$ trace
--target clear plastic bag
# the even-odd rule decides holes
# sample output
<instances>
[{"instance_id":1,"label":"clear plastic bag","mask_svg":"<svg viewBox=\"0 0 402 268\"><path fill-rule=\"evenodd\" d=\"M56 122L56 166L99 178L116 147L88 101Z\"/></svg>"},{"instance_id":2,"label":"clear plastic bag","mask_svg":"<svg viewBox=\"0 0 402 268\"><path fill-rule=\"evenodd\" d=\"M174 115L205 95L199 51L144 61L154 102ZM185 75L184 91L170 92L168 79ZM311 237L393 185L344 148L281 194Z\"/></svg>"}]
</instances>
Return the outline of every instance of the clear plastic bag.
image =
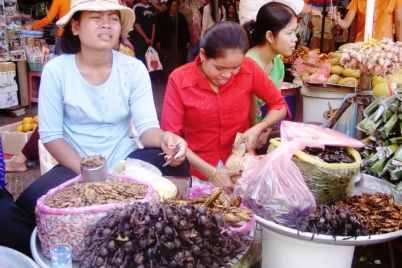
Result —
<instances>
[{"instance_id":1,"label":"clear plastic bag","mask_svg":"<svg viewBox=\"0 0 402 268\"><path fill-rule=\"evenodd\" d=\"M333 129L337 131L341 132L351 137L355 137L356 135L356 130L357 114L358 104L354 101L344 112L337 121L332 128Z\"/></svg>"},{"instance_id":2,"label":"clear plastic bag","mask_svg":"<svg viewBox=\"0 0 402 268\"><path fill-rule=\"evenodd\" d=\"M291 159L295 150L302 146L298 143L292 142L273 151L260 160L251 170L242 175L235 188L235 192L243 199L243 203L254 211L258 215L264 218L286 226L293 227L297 224L298 219L312 212L315 208L315 202L313 196L304 182L301 174L294 162Z\"/></svg>"}]
</instances>

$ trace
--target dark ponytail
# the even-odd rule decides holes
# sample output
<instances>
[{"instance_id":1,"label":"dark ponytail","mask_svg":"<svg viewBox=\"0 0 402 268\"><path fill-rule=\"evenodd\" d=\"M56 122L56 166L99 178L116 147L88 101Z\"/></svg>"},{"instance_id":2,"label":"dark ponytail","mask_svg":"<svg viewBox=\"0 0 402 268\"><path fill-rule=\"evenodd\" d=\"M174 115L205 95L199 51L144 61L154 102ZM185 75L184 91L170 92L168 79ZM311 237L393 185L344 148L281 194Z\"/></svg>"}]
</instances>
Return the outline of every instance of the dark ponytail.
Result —
<instances>
[{"instance_id":1,"label":"dark ponytail","mask_svg":"<svg viewBox=\"0 0 402 268\"><path fill-rule=\"evenodd\" d=\"M247 34L250 44L251 47L255 47L253 46L257 45L255 41L255 35L256 21L255 23L254 19L243 24L243 28L244 28Z\"/></svg>"},{"instance_id":2,"label":"dark ponytail","mask_svg":"<svg viewBox=\"0 0 402 268\"><path fill-rule=\"evenodd\" d=\"M278 32L285 28L296 15L294 11L288 6L284 4L276 2L269 2L260 8L257 14L256 21L251 25L249 30L245 29L248 33L252 30L251 35L250 42L252 46L265 44L266 39L266 32L270 30L275 37L278 33Z\"/></svg>"}]
</instances>

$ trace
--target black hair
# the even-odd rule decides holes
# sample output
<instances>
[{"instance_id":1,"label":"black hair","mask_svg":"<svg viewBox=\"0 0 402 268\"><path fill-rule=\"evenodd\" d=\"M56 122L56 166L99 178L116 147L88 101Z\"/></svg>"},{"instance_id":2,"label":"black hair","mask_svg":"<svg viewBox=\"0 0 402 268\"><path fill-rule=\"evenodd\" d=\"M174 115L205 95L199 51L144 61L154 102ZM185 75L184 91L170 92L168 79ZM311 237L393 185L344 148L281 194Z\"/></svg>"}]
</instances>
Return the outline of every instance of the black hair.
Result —
<instances>
[{"instance_id":1,"label":"black hair","mask_svg":"<svg viewBox=\"0 0 402 268\"><path fill-rule=\"evenodd\" d=\"M176 2L178 5L178 0L169 0L166 2L166 6L168 10L171 6L173 2Z\"/></svg>"},{"instance_id":2,"label":"black hair","mask_svg":"<svg viewBox=\"0 0 402 268\"><path fill-rule=\"evenodd\" d=\"M269 2L260 8L257 14L256 21L253 20L248 22L243 25L248 35L251 45L252 46L261 45L265 43L266 37L266 32L271 31L274 37L278 34L278 32L285 28L296 15L294 11L288 6L284 4L276 2Z\"/></svg>"},{"instance_id":3,"label":"black hair","mask_svg":"<svg viewBox=\"0 0 402 268\"><path fill-rule=\"evenodd\" d=\"M200 47L204 50L206 58L216 58L223 57L227 49L240 49L244 54L248 51L249 45L247 35L244 29L240 25L233 22L222 22L216 24L206 31L200 41Z\"/></svg>"},{"instance_id":4,"label":"black hair","mask_svg":"<svg viewBox=\"0 0 402 268\"><path fill-rule=\"evenodd\" d=\"M79 38L78 35L74 35L72 31L72 21L73 19L77 21L79 21L81 17L81 11L77 11L72 17L69 21L64 27L63 36L62 34L61 41L61 48L64 54L75 54L81 51L81 43Z\"/></svg>"},{"instance_id":5,"label":"black hair","mask_svg":"<svg viewBox=\"0 0 402 268\"><path fill-rule=\"evenodd\" d=\"M215 13L216 9L215 10L214 5L212 1L209 3L210 13L211 17L214 22L217 23L217 21L215 21L216 17L217 14ZM218 9L220 14L218 14L220 18L218 22L222 20L223 16L223 9L225 8L222 4L220 0L218 0L218 4L219 8Z\"/></svg>"}]
</instances>

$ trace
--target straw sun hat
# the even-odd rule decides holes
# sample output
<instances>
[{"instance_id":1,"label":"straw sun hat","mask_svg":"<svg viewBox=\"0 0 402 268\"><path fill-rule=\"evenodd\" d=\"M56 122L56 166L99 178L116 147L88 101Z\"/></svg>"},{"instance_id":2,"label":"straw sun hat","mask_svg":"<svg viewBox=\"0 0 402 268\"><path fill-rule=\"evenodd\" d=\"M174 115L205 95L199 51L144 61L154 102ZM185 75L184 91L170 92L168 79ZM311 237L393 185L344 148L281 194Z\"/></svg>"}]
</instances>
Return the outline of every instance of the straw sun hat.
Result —
<instances>
[{"instance_id":1,"label":"straw sun hat","mask_svg":"<svg viewBox=\"0 0 402 268\"><path fill-rule=\"evenodd\" d=\"M71 0L71 8L69 12L55 23L59 26L63 27L69 22L74 14L78 11L101 11L118 10L120 13L120 17L122 28L122 33L128 33L131 29L133 25L135 20L135 16L133 11L129 8L120 4L119 5L120 0Z\"/></svg>"}]
</instances>

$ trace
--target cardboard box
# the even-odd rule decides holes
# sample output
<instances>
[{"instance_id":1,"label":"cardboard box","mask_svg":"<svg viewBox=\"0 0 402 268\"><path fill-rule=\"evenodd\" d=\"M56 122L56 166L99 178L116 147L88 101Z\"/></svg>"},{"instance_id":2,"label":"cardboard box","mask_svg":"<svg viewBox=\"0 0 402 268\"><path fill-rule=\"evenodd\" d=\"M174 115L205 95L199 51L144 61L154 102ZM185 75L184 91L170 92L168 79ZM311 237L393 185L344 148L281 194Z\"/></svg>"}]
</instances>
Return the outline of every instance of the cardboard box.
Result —
<instances>
[{"instance_id":1,"label":"cardboard box","mask_svg":"<svg viewBox=\"0 0 402 268\"><path fill-rule=\"evenodd\" d=\"M6 93L0 93L0 109L8 108L14 106L18 105L18 97L17 92L10 92Z\"/></svg>"},{"instance_id":2,"label":"cardboard box","mask_svg":"<svg viewBox=\"0 0 402 268\"><path fill-rule=\"evenodd\" d=\"M32 131L28 132L17 132L15 131L16 127L22 123L20 122L10 124L0 127L0 135L3 147L3 153L8 154L16 154L20 153L32 133Z\"/></svg>"}]
</instances>

